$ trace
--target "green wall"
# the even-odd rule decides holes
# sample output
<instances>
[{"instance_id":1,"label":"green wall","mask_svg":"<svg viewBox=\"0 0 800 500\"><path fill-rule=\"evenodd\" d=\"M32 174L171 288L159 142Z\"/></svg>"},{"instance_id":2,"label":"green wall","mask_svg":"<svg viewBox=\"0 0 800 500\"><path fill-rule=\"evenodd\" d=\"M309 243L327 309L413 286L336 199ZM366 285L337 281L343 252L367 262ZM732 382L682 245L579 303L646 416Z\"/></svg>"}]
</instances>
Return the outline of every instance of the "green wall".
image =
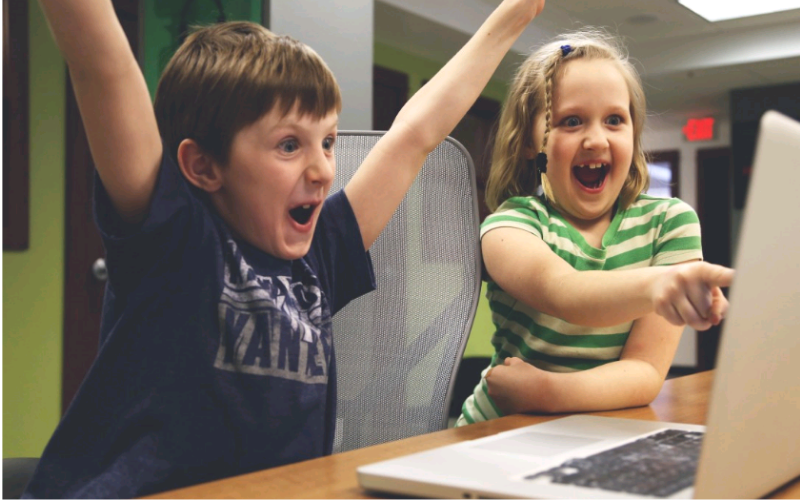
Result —
<instances>
[{"instance_id":1,"label":"green wall","mask_svg":"<svg viewBox=\"0 0 800 500\"><path fill-rule=\"evenodd\" d=\"M143 71L152 97L154 95L161 72L178 46L174 34L179 32L180 24L180 13L185 2L154 0L144 0L144 17L145 35ZM262 17L262 0L224 0L223 7L226 20L249 20L260 24ZM216 22L219 14L214 0L196 0L191 6L187 16L191 21L188 27L210 24Z\"/></svg>"},{"instance_id":2,"label":"green wall","mask_svg":"<svg viewBox=\"0 0 800 500\"><path fill-rule=\"evenodd\" d=\"M490 342L491 337L495 329L491 319L491 313L488 302L485 296L486 292L486 284L484 281L481 288L481 294L473 325L467 345L465 349L464 357L491 357L494 353L494 348Z\"/></svg>"},{"instance_id":3,"label":"green wall","mask_svg":"<svg viewBox=\"0 0 800 500\"><path fill-rule=\"evenodd\" d=\"M64 223L65 178L64 171L65 140L64 119L65 97L65 70L64 65L36 1L30 1L29 15L30 147L30 242L28 250L21 252L3 252L3 456L39 456L60 417L63 313Z\"/></svg>"},{"instance_id":4,"label":"green wall","mask_svg":"<svg viewBox=\"0 0 800 500\"><path fill-rule=\"evenodd\" d=\"M39 456L60 419L63 321L65 163L65 66L36 1L30 1L29 29L30 59L30 248L22 252L3 252L3 457ZM145 16L144 72L152 95L170 45L169 30L175 30L177 12L174 3L145 0ZM411 93L415 92L424 80L432 77L442 65L377 43L373 51L375 64L408 73ZM465 356L491 356L490 338L492 327L483 293ZM261 2L257 0L226 0L225 9L229 19L261 20ZM212 22L217 16L212 0L199 1L193 16L203 22ZM491 81L483 94L501 101L506 91L504 82Z\"/></svg>"},{"instance_id":5,"label":"green wall","mask_svg":"<svg viewBox=\"0 0 800 500\"><path fill-rule=\"evenodd\" d=\"M409 75L409 94L413 95L421 86L423 81L433 77L443 64L401 51L392 47L376 42L374 46L373 60L374 64L405 73ZM503 102L507 89L507 83L492 79L481 94L485 96Z\"/></svg>"},{"instance_id":6,"label":"green wall","mask_svg":"<svg viewBox=\"0 0 800 500\"><path fill-rule=\"evenodd\" d=\"M30 243L28 251L3 253L3 456L39 456L60 419L62 358L65 214L65 66L37 2L33 0L29 3L30 84ZM170 46L170 30L178 25L177 17L183 2L145 1L145 23L144 66L149 88L154 92L158 77L167 59L163 57ZM257 0L225 0L225 12L228 19L248 19L260 21L262 1ZM196 24L216 21L217 12L213 0L204 0L196 3L190 15Z\"/></svg>"}]
</instances>

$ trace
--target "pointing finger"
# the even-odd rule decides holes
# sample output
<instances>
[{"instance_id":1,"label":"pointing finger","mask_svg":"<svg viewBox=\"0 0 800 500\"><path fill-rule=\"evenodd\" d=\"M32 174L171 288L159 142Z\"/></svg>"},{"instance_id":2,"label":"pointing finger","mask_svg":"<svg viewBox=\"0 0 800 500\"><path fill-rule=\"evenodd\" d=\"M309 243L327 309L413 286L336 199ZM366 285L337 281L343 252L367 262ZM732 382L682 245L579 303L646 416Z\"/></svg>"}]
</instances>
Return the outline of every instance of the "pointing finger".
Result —
<instances>
[{"instance_id":1,"label":"pointing finger","mask_svg":"<svg viewBox=\"0 0 800 500\"><path fill-rule=\"evenodd\" d=\"M714 264L708 264L704 269L703 278L708 284L720 287L729 287L731 284L735 275L735 270L730 268Z\"/></svg>"}]
</instances>

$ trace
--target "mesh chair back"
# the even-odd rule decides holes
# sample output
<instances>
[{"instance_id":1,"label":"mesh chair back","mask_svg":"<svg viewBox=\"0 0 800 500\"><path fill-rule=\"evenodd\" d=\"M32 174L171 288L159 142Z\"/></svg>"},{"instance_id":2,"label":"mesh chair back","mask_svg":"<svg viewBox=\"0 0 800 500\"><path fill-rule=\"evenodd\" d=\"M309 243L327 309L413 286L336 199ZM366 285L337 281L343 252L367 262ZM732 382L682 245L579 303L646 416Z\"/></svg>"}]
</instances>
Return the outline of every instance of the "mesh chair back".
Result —
<instances>
[{"instance_id":1,"label":"mesh chair back","mask_svg":"<svg viewBox=\"0 0 800 500\"><path fill-rule=\"evenodd\" d=\"M446 428L455 375L472 325L480 291L480 267L477 196L474 167L469 155L461 144L449 137L429 155L420 173L388 225L370 249L376 276L377 290L352 302L333 317L338 377L337 422L334 451L340 452L439 430ZM339 132L336 150L337 173L331 193L343 188L383 133L379 132Z\"/></svg>"}]
</instances>

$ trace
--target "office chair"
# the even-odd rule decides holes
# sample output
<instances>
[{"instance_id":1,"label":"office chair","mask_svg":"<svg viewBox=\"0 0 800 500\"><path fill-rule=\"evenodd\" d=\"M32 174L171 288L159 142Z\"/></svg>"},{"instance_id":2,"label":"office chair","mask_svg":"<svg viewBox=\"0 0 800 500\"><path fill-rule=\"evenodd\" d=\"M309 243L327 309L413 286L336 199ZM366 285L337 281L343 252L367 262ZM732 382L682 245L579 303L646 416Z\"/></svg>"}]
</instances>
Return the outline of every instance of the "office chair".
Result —
<instances>
[{"instance_id":1,"label":"office chair","mask_svg":"<svg viewBox=\"0 0 800 500\"><path fill-rule=\"evenodd\" d=\"M420 173L391 220L370 250L378 289L350 303L333 317L334 343L336 347L338 390L334 452L340 452L439 430L446 428L455 377L473 321L480 291L479 223L475 174L472 160L462 145L448 137L429 155ZM335 150L337 169L332 193L344 187L383 132L341 132L338 136Z\"/></svg>"},{"instance_id":2,"label":"office chair","mask_svg":"<svg viewBox=\"0 0 800 500\"><path fill-rule=\"evenodd\" d=\"M30 480L39 461L39 458L26 458L19 457L15 458L3 458L3 499L14 498L20 498L25 488Z\"/></svg>"}]
</instances>

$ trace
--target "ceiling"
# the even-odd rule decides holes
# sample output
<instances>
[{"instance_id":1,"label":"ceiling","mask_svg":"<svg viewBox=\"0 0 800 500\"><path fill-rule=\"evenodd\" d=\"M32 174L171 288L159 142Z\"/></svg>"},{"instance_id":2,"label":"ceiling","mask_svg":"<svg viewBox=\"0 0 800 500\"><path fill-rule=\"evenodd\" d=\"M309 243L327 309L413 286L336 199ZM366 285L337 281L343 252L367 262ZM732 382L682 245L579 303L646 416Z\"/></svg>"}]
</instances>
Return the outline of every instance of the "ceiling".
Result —
<instances>
[{"instance_id":1,"label":"ceiling","mask_svg":"<svg viewBox=\"0 0 800 500\"><path fill-rule=\"evenodd\" d=\"M496 73L496 77L508 80L527 52L560 33L588 26L601 27L622 38L641 73L648 99L649 114L659 116L662 124L677 125L692 117L713 116L721 120L729 116L729 89L767 86L800 81L800 8L785 12L711 23L685 8L675 0L551 0L519 39ZM501 0L375 0L375 39L381 43L436 61L445 62L463 45Z\"/></svg>"}]
</instances>

